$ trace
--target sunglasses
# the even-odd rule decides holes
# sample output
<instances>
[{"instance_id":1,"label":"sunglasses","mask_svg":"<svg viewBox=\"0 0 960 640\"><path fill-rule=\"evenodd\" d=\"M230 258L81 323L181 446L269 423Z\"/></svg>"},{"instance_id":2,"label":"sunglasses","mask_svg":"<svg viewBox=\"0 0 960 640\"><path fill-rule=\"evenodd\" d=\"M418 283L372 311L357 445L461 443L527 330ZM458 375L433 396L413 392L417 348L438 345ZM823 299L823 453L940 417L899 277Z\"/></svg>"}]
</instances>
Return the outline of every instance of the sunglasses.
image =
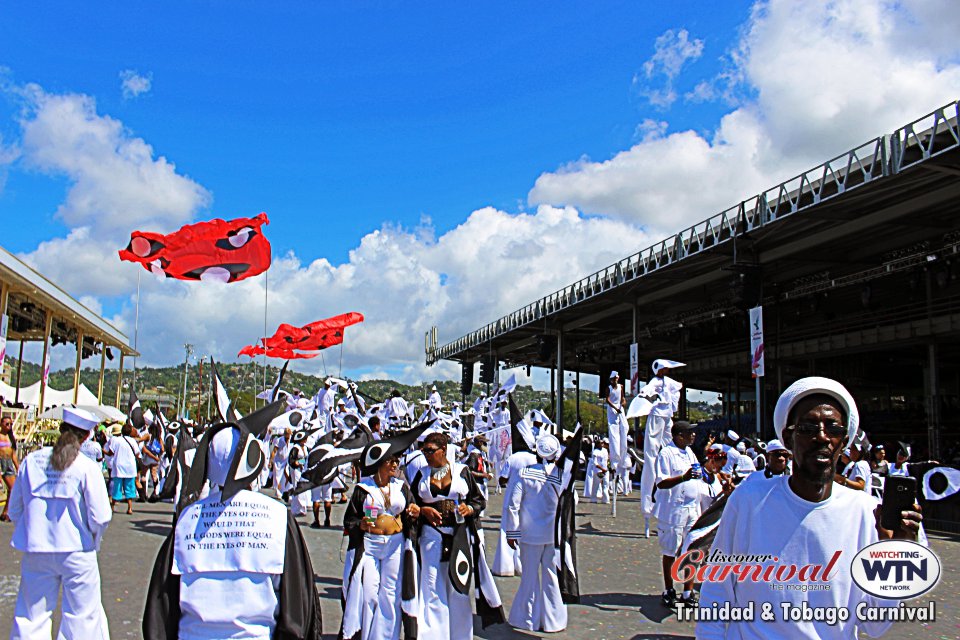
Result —
<instances>
[{"instance_id":1,"label":"sunglasses","mask_svg":"<svg viewBox=\"0 0 960 640\"><path fill-rule=\"evenodd\" d=\"M442 449L438 448L423 448L421 451L426 455L431 455Z\"/></svg>"},{"instance_id":2,"label":"sunglasses","mask_svg":"<svg viewBox=\"0 0 960 640\"><path fill-rule=\"evenodd\" d=\"M813 422L805 422L796 424L791 427L795 433L806 436L817 436L822 430L829 438L836 438L841 437L847 434L847 427L837 422L832 421L823 423Z\"/></svg>"}]
</instances>

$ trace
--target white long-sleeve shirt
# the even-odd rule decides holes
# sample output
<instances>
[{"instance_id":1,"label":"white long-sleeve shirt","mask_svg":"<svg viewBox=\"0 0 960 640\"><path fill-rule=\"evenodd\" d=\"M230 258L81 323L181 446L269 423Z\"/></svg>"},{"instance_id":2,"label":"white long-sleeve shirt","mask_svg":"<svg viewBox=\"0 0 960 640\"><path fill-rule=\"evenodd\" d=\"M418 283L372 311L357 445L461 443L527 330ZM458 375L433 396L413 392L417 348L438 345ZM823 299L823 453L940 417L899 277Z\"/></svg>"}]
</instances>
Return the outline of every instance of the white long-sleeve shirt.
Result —
<instances>
[{"instance_id":1,"label":"white long-sleeve shirt","mask_svg":"<svg viewBox=\"0 0 960 640\"><path fill-rule=\"evenodd\" d=\"M783 588L773 589L768 581L738 581L733 571L723 582L704 582L699 603L701 610L730 603L730 607L742 607L754 602L755 618L753 622L698 622L695 637L706 640L733 639L753 640L790 638L853 639L857 637L856 605L866 600L871 606L882 606L887 603L866 594L853 582L850 572L851 560L860 549L878 540L873 513L877 503L868 494L834 484L830 499L816 503L803 500L789 488L789 476L779 476L766 480L745 482L734 491L725 507L711 552L719 551L726 554L769 555L778 558L762 565L828 565L837 551L841 552L828 577L829 590L791 590L790 585L810 585L796 579L778 582ZM800 608L802 602L811 607L846 607L850 613L849 619L832 626L824 622L784 622L781 606L785 601ZM861 623L861 629L872 637L878 637L890 627L890 622ZM764 603L772 603L775 621L762 621L759 614Z\"/></svg>"},{"instance_id":2,"label":"white long-sleeve shirt","mask_svg":"<svg viewBox=\"0 0 960 640\"><path fill-rule=\"evenodd\" d=\"M537 463L521 469L505 501L506 507L503 514L504 521L503 528L508 539L517 539L526 544L535 544L540 545L553 544L555 540L555 521L558 502L561 491L561 476L555 464L547 463Z\"/></svg>"},{"instance_id":3,"label":"white long-sleeve shirt","mask_svg":"<svg viewBox=\"0 0 960 640\"><path fill-rule=\"evenodd\" d=\"M11 545L22 552L59 552L96 551L112 516L112 512L102 474L98 465L82 454L66 469L58 472L49 464L52 447L47 447L27 455L22 464L10 495L9 514L15 525Z\"/></svg>"},{"instance_id":4,"label":"white long-sleeve shirt","mask_svg":"<svg viewBox=\"0 0 960 640\"><path fill-rule=\"evenodd\" d=\"M662 377L654 376L639 393L644 396L659 396L652 403L650 415L671 418L679 408L680 392L683 387L681 383L666 376Z\"/></svg>"}]
</instances>

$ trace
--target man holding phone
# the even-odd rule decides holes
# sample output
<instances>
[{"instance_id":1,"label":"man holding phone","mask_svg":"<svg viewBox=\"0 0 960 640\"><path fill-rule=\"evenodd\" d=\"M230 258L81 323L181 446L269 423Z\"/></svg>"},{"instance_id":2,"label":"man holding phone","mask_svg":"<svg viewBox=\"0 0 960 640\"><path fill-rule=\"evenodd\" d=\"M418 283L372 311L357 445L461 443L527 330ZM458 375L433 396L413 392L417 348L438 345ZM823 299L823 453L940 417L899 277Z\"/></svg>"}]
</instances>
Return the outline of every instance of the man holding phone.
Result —
<instances>
[{"instance_id":1,"label":"man holding phone","mask_svg":"<svg viewBox=\"0 0 960 640\"><path fill-rule=\"evenodd\" d=\"M723 513L711 554L767 556L774 559L760 564L823 567L827 575L818 579L826 588L809 590L810 583L795 578L772 582L737 582L734 574L722 581L704 583L700 600L700 610L714 606L744 607L751 601L760 612L768 602L775 619L766 621L758 615L753 620L739 622L699 621L695 637L707 639L728 637L854 639L860 630L873 638L884 634L892 622L860 622L852 613L861 601L873 606L895 606L897 601L883 601L866 594L853 581L849 566L856 552L878 540L894 538L916 540L921 518L918 507L899 511L893 528L882 527L879 521L880 508L867 492L854 490L834 483L834 472L841 452L857 433L860 420L855 400L840 383L826 378L812 377L796 381L782 393L774 411L774 425L777 436L794 454L793 474L743 484L732 494ZM836 624L814 621L789 621L783 618L782 604L815 608L845 607L852 615Z\"/></svg>"}]
</instances>

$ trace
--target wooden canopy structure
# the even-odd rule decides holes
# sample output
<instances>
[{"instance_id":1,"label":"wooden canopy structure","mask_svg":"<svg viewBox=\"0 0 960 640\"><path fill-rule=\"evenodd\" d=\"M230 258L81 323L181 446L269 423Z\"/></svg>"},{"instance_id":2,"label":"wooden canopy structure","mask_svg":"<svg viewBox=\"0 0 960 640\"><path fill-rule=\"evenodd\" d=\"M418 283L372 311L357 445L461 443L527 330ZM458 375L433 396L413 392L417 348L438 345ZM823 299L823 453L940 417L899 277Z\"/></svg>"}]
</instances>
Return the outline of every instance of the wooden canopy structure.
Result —
<instances>
[{"instance_id":1,"label":"wooden canopy structure","mask_svg":"<svg viewBox=\"0 0 960 640\"><path fill-rule=\"evenodd\" d=\"M58 344L74 344L76 348L76 366L74 372L74 402L79 390L82 358L100 354L100 374L97 395L99 403L104 404L104 373L107 358L112 360L115 353L119 356L119 371L115 396L110 398L119 409L124 357L139 355L130 345L127 337L103 318L71 296L50 280L0 246L0 343L5 344L10 341L20 341L14 386L19 390L24 342L40 342L44 345L41 372L48 365L51 347ZM42 374L39 412L43 410L47 379ZM7 400L18 402L16 397Z\"/></svg>"}]
</instances>

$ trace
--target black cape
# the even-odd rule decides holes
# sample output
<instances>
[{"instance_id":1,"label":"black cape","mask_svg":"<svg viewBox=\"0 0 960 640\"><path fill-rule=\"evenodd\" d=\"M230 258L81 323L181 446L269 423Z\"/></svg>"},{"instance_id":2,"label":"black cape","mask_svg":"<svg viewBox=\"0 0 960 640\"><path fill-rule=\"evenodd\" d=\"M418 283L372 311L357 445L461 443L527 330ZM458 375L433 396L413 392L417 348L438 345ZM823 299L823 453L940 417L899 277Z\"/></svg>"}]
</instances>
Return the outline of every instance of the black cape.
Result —
<instances>
[{"instance_id":1,"label":"black cape","mask_svg":"<svg viewBox=\"0 0 960 640\"><path fill-rule=\"evenodd\" d=\"M288 510L283 573L280 580L279 609L276 628L273 636L273 640L320 640L322 623L319 596L316 588L311 561L298 525ZM171 573L175 531L175 526L160 548L152 571L142 623L143 636L145 640L177 640L179 623L181 616L179 601L180 593L180 576Z\"/></svg>"}]
</instances>

